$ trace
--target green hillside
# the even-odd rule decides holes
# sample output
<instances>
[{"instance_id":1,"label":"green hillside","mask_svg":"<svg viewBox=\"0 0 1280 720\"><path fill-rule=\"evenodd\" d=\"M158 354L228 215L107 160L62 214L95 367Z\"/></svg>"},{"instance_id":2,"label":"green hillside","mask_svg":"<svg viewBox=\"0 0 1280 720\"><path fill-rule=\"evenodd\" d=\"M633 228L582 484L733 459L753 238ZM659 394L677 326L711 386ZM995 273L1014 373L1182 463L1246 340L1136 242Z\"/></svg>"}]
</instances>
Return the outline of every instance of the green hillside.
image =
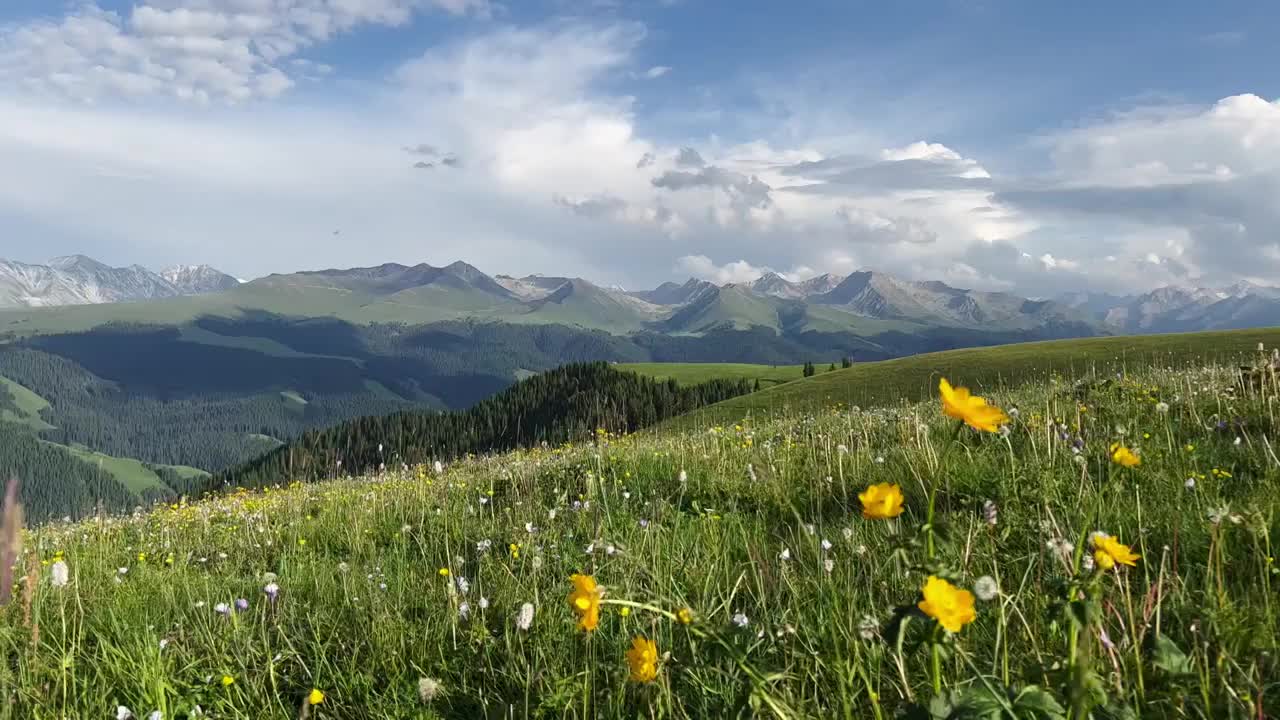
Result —
<instances>
[{"instance_id":1,"label":"green hillside","mask_svg":"<svg viewBox=\"0 0 1280 720\"><path fill-rule=\"evenodd\" d=\"M610 435L400 469L331 482L287 484L167 505L123 519L51 523L27 534L17 572L21 598L4 609L3 719L124 717L200 717L418 720L706 718L1026 720L1249 719L1274 716L1280 701L1274 662L1280 620L1275 563L1280 474L1274 453L1276 387L1236 393L1233 367L1138 368L1081 412L1071 388L1118 348L1076 348L1082 363L1057 384L1033 379L1040 369L999 368L1011 381L994 401L1027 409L1000 435L962 431L929 396L923 404L858 412L794 412L722 429ZM373 453L387 435L349 436ZM564 397L576 382L567 377L545 396ZM1165 346L1170 362L1189 358L1188 347ZM1229 352L1243 337L1211 336ZM1111 443L1125 443L1125 464L1118 463ZM1229 404L1231 421L1207 423ZM977 362L947 368L976 374Z\"/></svg>"},{"instance_id":2,"label":"green hillside","mask_svg":"<svg viewBox=\"0 0 1280 720\"><path fill-rule=\"evenodd\" d=\"M762 387L791 381L802 378L803 365L791 365L777 366L742 363L622 363L615 365L618 369L634 372L661 380L673 379L681 383L695 383L718 379L731 379L760 380Z\"/></svg>"},{"instance_id":3,"label":"green hillside","mask_svg":"<svg viewBox=\"0 0 1280 720\"><path fill-rule=\"evenodd\" d=\"M41 412L49 407L48 401L24 386L7 378L0 377L0 396L7 392L9 398L0 411L0 421L19 423L37 432L54 428L41 418Z\"/></svg>"},{"instance_id":4,"label":"green hillside","mask_svg":"<svg viewBox=\"0 0 1280 720\"><path fill-rule=\"evenodd\" d=\"M721 422L752 415L810 411L834 404L873 406L918 401L935 393L940 376L988 391L1047 376L1054 372L1070 377L1095 377L1149 366L1182 368L1191 363L1248 361L1260 342L1269 348L1280 346L1280 328L1265 329L1160 335L1093 338L1041 342L937 352L884 361L864 363L774 387L714 405L672 422L691 424Z\"/></svg>"}]
</instances>

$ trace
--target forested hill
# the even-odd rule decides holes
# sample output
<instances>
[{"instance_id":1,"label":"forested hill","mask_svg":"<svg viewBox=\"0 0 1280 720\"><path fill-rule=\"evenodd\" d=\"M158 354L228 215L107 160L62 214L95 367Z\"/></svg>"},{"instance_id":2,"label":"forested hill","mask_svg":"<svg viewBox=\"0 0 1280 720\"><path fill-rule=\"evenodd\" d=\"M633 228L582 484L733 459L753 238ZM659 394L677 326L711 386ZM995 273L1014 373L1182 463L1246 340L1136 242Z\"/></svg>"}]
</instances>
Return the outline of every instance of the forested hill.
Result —
<instances>
[{"instance_id":1,"label":"forested hill","mask_svg":"<svg viewBox=\"0 0 1280 720\"><path fill-rule=\"evenodd\" d=\"M324 430L312 431L254 461L211 478L211 489L229 486L261 486L289 480L311 480L375 470L385 463L388 467L445 461L470 453L492 452L586 437L600 427L615 432L630 432L752 390L750 380L716 380L685 387L672 380L658 381L612 368L605 362L568 365L524 380L467 410L441 413L407 412L355 419Z\"/></svg>"}]
</instances>

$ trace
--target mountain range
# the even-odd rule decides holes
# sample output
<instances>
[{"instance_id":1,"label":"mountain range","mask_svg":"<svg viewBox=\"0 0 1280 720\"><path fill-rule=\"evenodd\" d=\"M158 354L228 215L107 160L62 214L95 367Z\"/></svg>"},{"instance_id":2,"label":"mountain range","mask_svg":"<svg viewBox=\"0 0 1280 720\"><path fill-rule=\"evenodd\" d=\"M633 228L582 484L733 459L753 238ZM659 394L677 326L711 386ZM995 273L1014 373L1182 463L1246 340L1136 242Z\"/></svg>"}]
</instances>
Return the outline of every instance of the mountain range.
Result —
<instances>
[{"instance_id":1,"label":"mountain range","mask_svg":"<svg viewBox=\"0 0 1280 720\"><path fill-rule=\"evenodd\" d=\"M763 328L785 335L812 331L869 337L891 332L917 333L939 327L986 332L1020 332L1052 337L1229 329L1280 324L1280 288L1242 283L1223 288L1163 287L1146 293L1126 295L1078 292L1045 299L1032 299L1009 293L961 289L936 281L910 281L872 270L794 280L770 271L752 282L719 285L696 279L630 292L573 277L489 275L463 261L444 266L387 264L368 267L275 274L245 283L208 266L183 266L156 273L136 265L117 269L80 255L54 259L44 266L0 260L0 309L131 302L117 310L81 313L66 307L59 328L87 329L105 320L189 322L203 315L227 316L252 310L294 317L332 317L359 324L382 322L420 323L459 320L478 320L524 324L560 324L620 334L651 332L674 335L699 335L713 330ZM21 320L35 328L50 316L36 315ZM172 303L172 297L202 296L197 302Z\"/></svg>"},{"instance_id":2,"label":"mountain range","mask_svg":"<svg viewBox=\"0 0 1280 720\"><path fill-rule=\"evenodd\" d=\"M119 268L109 266L82 255L73 255L53 259L42 265L0 260L0 307L38 307L112 303L222 292L240 284L236 279L207 265L181 266L166 269L158 273L137 265Z\"/></svg>"}]
</instances>

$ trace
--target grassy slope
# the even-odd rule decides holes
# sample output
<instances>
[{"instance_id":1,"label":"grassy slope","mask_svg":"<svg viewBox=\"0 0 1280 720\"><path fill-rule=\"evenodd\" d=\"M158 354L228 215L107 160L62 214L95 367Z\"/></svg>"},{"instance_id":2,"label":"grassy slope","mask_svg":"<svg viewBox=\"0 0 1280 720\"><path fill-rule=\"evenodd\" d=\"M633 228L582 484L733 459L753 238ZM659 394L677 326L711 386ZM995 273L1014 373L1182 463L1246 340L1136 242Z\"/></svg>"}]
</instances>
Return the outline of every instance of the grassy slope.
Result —
<instances>
[{"instance_id":1,"label":"grassy slope","mask_svg":"<svg viewBox=\"0 0 1280 720\"><path fill-rule=\"evenodd\" d=\"M0 411L0 420L22 424L37 432L54 428L44 420L40 416L41 411L49 407L49 403L43 398L25 387L4 377L0 377L0 382L13 396L18 409L17 414L10 410Z\"/></svg>"},{"instance_id":2,"label":"grassy slope","mask_svg":"<svg viewBox=\"0 0 1280 720\"><path fill-rule=\"evenodd\" d=\"M49 443L63 449L90 464L101 468L112 475L119 483L135 494L139 494L150 489L165 489L165 485L158 475L138 460L127 458L120 458L100 453L84 448L60 445ZM188 475L194 473L207 474L195 468L187 468L183 466L171 466L181 474Z\"/></svg>"},{"instance_id":3,"label":"grassy slope","mask_svg":"<svg viewBox=\"0 0 1280 720\"><path fill-rule=\"evenodd\" d=\"M751 414L814 410L833 403L868 406L929 398L936 390L939 376L980 389L988 389L1057 372L1078 377L1095 371L1112 372L1124 367L1154 364L1175 367L1206 360L1241 358L1254 350L1260 341L1268 347L1280 346L1280 328L1254 330L1066 340L956 350L862 364L779 386L714 405L675 421L684 425L736 419Z\"/></svg>"},{"instance_id":4,"label":"grassy slope","mask_svg":"<svg viewBox=\"0 0 1280 720\"><path fill-rule=\"evenodd\" d=\"M716 379L737 379L760 380L763 388L771 384L779 384L802 378L803 365L776 366L742 363L623 363L615 366L619 369L634 372L663 380L671 378L682 384L698 383Z\"/></svg>"},{"instance_id":5,"label":"grassy slope","mask_svg":"<svg viewBox=\"0 0 1280 720\"><path fill-rule=\"evenodd\" d=\"M1230 368L1173 373L1140 371L1080 416L1069 393L1042 382L1011 389L1004 398L1028 409L1007 440L965 432L960 450L943 452L953 427L931 400L922 408L796 415L721 433L653 434L465 461L445 469L239 494L117 521L57 524L37 530L25 545L44 559L65 550L72 580L65 589L28 581L41 642L33 643L18 604L0 630L9 700L0 709L3 717L103 717L121 703L142 718L154 710L179 718L195 703L218 717L292 718L312 687L327 694L313 718L701 718L774 716L751 708L751 699L789 707L793 718L872 717L872 696L895 718L910 696L927 703L930 696L929 618L914 617L900 646L890 631L895 607L914 608L923 582L921 545L905 543L926 520L926 487L938 489L938 526L948 529L936 557L954 583L970 589L984 576L998 578L999 600L980 604L938 670L943 686L961 691L996 683L1043 686L1056 704L1069 702L1054 667L1065 667L1070 647L1053 605L1072 576L1096 585L1107 608L1079 644L1110 696L1146 717L1258 717L1280 704L1269 653L1280 630L1267 542L1275 539L1280 465L1266 444L1270 397L1229 398ZM577 628L567 600L571 573L590 572L609 590L605 602L632 601L665 610L692 607L694 624L688 629L651 610L607 605L589 641ZM1141 555L1134 569L1094 575L1051 548L1085 539L1095 528L1111 532ZM862 519L857 498L866 478L901 485L906 511L894 522ZM629 683L623 654L636 634L657 641L659 681L649 687ZM1144 458L1135 470L1111 466L1106 451L1119 424ZM1081 459L1030 408L1066 418L1088 437ZM1186 653L1180 677L1158 667L1149 649L1157 632ZM1227 433L1207 430L1203 420L1227 402L1245 424ZM428 709L417 695L420 677L436 678L441 689ZM249 609L228 619L213 608L246 597ZM536 606L528 632L514 625L522 602ZM987 499L998 504L998 525L989 527L980 508ZM1206 519L1227 502L1240 523ZM942 456L945 481L932 483L927 468ZM449 589L458 576L468 579L465 595ZM268 581L280 588L274 603L262 593ZM1152 390L1172 405L1158 413Z\"/></svg>"}]
</instances>

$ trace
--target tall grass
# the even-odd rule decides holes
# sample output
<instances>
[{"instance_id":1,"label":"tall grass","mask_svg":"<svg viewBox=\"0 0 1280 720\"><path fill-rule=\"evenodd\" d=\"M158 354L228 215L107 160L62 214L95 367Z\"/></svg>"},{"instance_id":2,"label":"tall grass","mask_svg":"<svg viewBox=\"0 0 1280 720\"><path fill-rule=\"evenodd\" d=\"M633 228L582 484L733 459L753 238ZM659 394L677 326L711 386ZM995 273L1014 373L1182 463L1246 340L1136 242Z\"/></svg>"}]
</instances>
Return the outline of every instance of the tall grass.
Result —
<instances>
[{"instance_id":1,"label":"tall grass","mask_svg":"<svg viewBox=\"0 0 1280 720\"><path fill-rule=\"evenodd\" d=\"M15 718L109 718L123 705L136 716L246 718L421 718L1018 717L1266 718L1280 711L1275 547L1280 466L1276 452L1277 387L1239 388L1229 367L1206 367L1177 372L1158 369L1080 386L1061 376L988 398L1015 416L1006 435L958 429L934 401L877 410L834 407L766 422L618 438L603 433L573 446L545 448L326 484L280 488L41 528L27 537L15 601L3 611L0 715ZM916 605L930 574L977 593L976 620L948 633ZM583 632L568 601L572 574L590 575L605 588L598 630ZM876 482L900 487L905 512L891 520L865 519L857 495ZM1134 567L1097 568L1090 536L1104 530L1141 556ZM632 682L625 655L637 635L655 641L659 658L653 682ZM1137 452L1142 464L1124 468L1111 460L1115 442ZM65 586L53 582L59 561L70 571ZM534 609L527 630L519 620L525 603Z\"/></svg>"}]
</instances>

